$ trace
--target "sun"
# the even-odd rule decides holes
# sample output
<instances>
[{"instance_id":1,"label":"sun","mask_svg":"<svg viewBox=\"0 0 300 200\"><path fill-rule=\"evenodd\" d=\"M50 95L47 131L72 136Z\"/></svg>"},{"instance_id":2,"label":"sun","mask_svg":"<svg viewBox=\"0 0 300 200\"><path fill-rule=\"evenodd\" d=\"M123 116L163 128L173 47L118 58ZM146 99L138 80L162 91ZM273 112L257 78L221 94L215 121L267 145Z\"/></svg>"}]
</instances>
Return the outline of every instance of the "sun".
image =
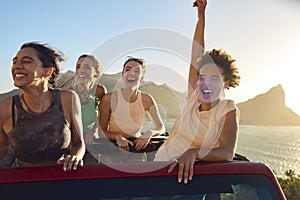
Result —
<instances>
[{"instance_id":1,"label":"sun","mask_svg":"<svg viewBox=\"0 0 300 200\"><path fill-rule=\"evenodd\" d=\"M285 92L286 106L293 110L294 112L300 116L300 83L300 64L299 60L300 44L299 45L289 48L286 53L282 55L282 58L280 62L278 62L279 66L275 68L279 70L279 74L280 72L279 78Z\"/></svg>"}]
</instances>

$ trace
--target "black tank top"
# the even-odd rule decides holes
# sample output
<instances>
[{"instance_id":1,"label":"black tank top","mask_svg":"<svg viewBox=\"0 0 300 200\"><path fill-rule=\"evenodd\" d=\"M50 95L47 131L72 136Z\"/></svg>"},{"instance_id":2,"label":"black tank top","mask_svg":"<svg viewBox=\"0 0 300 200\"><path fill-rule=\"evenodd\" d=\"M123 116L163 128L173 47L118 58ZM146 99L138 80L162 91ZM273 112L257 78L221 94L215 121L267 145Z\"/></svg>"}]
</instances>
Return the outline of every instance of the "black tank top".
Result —
<instances>
[{"instance_id":1,"label":"black tank top","mask_svg":"<svg viewBox=\"0 0 300 200\"><path fill-rule=\"evenodd\" d=\"M45 163L53 163L65 153L66 153L71 141L71 135L70 126L66 119L65 119L60 96L60 90L54 88L52 101L50 106L44 113L33 114L26 111L22 106L18 95L13 96L13 104L15 104L17 114L17 118L12 130L8 135L11 145L14 150L16 158L20 161L30 163L33 165L42 165ZM13 115L13 121L15 119Z\"/></svg>"}]
</instances>

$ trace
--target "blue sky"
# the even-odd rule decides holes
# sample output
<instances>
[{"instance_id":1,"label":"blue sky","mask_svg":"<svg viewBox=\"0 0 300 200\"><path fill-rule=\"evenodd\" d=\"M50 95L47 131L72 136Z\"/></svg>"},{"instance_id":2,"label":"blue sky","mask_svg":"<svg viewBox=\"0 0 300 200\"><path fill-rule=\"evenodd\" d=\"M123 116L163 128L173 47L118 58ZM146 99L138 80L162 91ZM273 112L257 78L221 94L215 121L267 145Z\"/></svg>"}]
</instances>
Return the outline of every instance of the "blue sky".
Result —
<instances>
[{"instance_id":1,"label":"blue sky","mask_svg":"<svg viewBox=\"0 0 300 200\"><path fill-rule=\"evenodd\" d=\"M48 44L62 51L67 56L67 61L61 64L62 70L74 70L77 57L83 53L95 53L104 66L104 73L115 73L121 71L121 65L127 54L145 58L148 64L148 69L145 79L154 81L160 84L165 83L180 91L185 90L188 71L188 63L190 52L190 44L197 17L196 10L192 6L193 0L115 0L88 0L84 1L72 0L46 0L42 1L34 0L19 1L15 0L2 0L0 11L1 38L0 71L2 77L0 81L0 94L14 89L10 72L12 60L19 48L24 42L37 41ZM268 90L272 87L281 84L286 92L286 104L300 115L300 96L298 92L300 65L298 61L300 50L300 2L296 0L228 0L224 1L216 0L208 0L206 31L206 49L221 48L230 52L237 61L242 79L239 87L229 90L227 96L234 99L238 102L242 102ZM163 35L157 37L157 33Z\"/></svg>"}]
</instances>

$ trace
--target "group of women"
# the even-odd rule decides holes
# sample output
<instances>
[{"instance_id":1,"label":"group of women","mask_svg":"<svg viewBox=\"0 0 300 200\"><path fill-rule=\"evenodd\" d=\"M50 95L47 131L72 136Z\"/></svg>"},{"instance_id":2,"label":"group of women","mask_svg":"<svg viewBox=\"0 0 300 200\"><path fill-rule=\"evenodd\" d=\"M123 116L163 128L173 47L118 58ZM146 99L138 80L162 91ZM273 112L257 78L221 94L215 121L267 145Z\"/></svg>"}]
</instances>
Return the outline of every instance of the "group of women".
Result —
<instances>
[{"instance_id":1,"label":"group of women","mask_svg":"<svg viewBox=\"0 0 300 200\"><path fill-rule=\"evenodd\" d=\"M124 162L146 161L143 154L136 155L128 154L129 147L133 146L138 150L145 148L153 136L162 134L165 130L155 99L150 95L140 91L139 87L146 71L146 62L142 59L129 57L123 65L122 78L124 85L121 89L107 93L105 87L99 84L99 76L101 72L100 62L92 55L84 54L77 59L75 76L68 89L56 89L55 82L59 74L58 62L63 61L62 54L45 45L33 42L23 44L13 59L12 74L15 86L21 89L20 93L12 97L8 97L0 102L0 161L12 148L16 157L14 166L31 166L55 164L61 164L64 170L74 170L83 165L86 152L85 144L91 142L94 136L105 137L111 140L115 140L118 147L122 150L122 154L115 157L112 156L110 161ZM238 86L239 82L238 70L235 65L235 60L226 52L220 49L218 50L204 51L204 37L206 0L198 0L193 3L198 12L198 19L195 30L189 74L188 98L181 115L176 121L167 140L158 150L153 161L172 161L168 171L172 171L178 164L178 182L192 180L194 161L199 160L231 160L235 153L238 129L239 111L234 102L225 98L223 90ZM153 123L153 129L142 132L145 116L146 112Z\"/></svg>"}]
</instances>

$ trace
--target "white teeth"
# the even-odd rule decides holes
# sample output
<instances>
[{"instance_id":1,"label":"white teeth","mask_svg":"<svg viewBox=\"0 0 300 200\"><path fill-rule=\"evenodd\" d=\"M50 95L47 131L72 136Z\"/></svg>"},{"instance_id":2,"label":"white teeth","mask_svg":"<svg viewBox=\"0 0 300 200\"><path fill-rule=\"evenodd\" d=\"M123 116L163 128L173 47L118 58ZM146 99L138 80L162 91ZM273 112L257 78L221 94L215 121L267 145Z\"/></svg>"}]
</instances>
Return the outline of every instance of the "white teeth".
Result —
<instances>
[{"instance_id":1,"label":"white teeth","mask_svg":"<svg viewBox=\"0 0 300 200\"><path fill-rule=\"evenodd\" d=\"M86 78L86 75L79 75L78 78Z\"/></svg>"},{"instance_id":2,"label":"white teeth","mask_svg":"<svg viewBox=\"0 0 300 200\"><path fill-rule=\"evenodd\" d=\"M17 78L24 77L26 76L23 74L15 74L16 79Z\"/></svg>"},{"instance_id":3,"label":"white teeth","mask_svg":"<svg viewBox=\"0 0 300 200\"><path fill-rule=\"evenodd\" d=\"M202 91L203 95L209 95L213 94L213 91L205 89L203 90Z\"/></svg>"},{"instance_id":4,"label":"white teeth","mask_svg":"<svg viewBox=\"0 0 300 200\"><path fill-rule=\"evenodd\" d=\"M135 79L133 78L129 78L126 80L131 81L135 81Z\"/></svg>"}]
</instances>

